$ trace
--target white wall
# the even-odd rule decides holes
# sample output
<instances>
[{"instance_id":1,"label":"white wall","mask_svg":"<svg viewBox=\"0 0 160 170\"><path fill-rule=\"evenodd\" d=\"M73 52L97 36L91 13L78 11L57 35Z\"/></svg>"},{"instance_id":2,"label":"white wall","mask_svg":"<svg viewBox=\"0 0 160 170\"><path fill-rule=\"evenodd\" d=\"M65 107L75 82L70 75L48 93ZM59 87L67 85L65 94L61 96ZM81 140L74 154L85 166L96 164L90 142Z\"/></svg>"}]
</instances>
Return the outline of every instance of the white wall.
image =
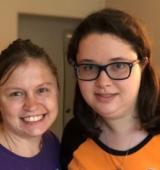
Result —
<instances>
[{"instance_id":1,"label":"white wall","mask_svg":"<svg viewBox=\"0 0 160 170\"><path fill-rule=\"evenodd\" d=\"M135 1L129 0L106 0L106 7L115 7L121 9L123 9L132 14L136 17L140 19L144 23L146 28L149 33L152 44L153 50L153 61L158 65L156 66L160 66L160 1L158 0L133 0Z\"/></svg>"},{"instance_id":2,"label":"white wall","mask_svg":"<svg viewBox=\"0 0 160 170\"><path fill-rule=\"evenodd\" d=\"M60 16L69 17L82 18L86 16L89 13L93 11L104 7L105 5L105 0L0 0L0 22L1 20L0 29L0 50L7 47L9 43L16 38L17 38L17 34L18 30L17 29L18 17L18 13L27 13L44 15L53 16Z\"/></svg>"}]
</instances>

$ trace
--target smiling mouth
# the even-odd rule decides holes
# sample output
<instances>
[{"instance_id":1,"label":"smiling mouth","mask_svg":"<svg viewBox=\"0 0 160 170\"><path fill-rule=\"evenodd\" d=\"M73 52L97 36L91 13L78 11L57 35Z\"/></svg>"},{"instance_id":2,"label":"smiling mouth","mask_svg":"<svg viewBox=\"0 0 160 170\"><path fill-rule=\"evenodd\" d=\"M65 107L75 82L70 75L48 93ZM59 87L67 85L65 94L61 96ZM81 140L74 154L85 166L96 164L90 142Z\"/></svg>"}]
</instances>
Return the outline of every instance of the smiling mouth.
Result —
<instances>
[{"instance_id":1,"label":"smiling mouth","mask_svg":"<svg viewBox=\"0 0 160 170\"><path fill-rule=\"evenodd\" d=\"M21 118L23 121L28 122L36 122L42 120L45 116L47 114L42 114L40 115L32 115Z\"/></svg>"}]
</instances>

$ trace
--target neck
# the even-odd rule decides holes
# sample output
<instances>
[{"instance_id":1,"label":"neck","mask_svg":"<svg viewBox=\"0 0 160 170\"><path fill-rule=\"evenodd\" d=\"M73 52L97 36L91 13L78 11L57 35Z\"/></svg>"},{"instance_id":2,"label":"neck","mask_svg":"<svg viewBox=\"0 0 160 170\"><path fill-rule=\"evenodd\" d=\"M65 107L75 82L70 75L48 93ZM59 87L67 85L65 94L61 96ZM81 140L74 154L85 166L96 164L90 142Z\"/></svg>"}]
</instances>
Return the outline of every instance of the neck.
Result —
<instances>
[{"instance_id":1,"label":"neck","mask_svg":"<svg viewBox=\"0 0 160 170\"><path fill-rule=\"evenodd\" d=\"M100 123L100 127L102 130L102 132L99 138L103 143L110 147L114 149L121 150L127 150L135 146L145 139L144 138L147 136L147 132L142 129L141 129L139 121L135 118L131 117L126 117L126 118L114 120L104 121Z\"/></svg>"},{"instance_id":2,"label":"neck","mask_svg":"<svg viewBox=\"0 0 160 170\"><path fill-rule=\"evenodd\" d=\"M1 128L1 132L0 139L2 145L12 152L20 156L29 157L31 157L39 153L41 148L41 137L39 137L25 138L12 133L6 129L5 128Z\"/></svg>"}]
</instances>

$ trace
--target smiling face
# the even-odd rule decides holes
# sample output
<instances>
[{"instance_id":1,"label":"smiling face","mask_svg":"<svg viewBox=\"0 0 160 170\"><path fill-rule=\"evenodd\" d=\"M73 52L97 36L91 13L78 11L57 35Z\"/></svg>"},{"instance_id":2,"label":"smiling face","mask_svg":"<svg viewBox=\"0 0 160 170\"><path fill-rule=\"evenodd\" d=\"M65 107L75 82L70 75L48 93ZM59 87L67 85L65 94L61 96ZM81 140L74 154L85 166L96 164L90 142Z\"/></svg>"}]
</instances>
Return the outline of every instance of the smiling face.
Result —
<instances>
[{"instance_id":1,"label":"smiling face","mask_svg":"<svg viewBox=\"0 0 160 170\"><path fill-rule=\"evenodd\" d=\"M49 128L56 118L58 111L58 90L57 81L51 70L48 67L42 60L38 59L33 59L29 58L22 64L17 67L9 77L9 78L4 84L0 86L0 110L3 121L3 125L6 130L11 133L15 134L19 136L27 136L25 137L33 136L37 136L41 135Z\"/></svg>"},{"instance_id":2,"label":"smiling face","mask_svg":"<svg viewBox=\"0 0 160 170\"><path fill-rule=\"evenodd\" d=\"M137 114L136 102L139 90L140 83L141 77L141 67L138 63L133 66L130 77L124 80L113 80L108 77L105 71L101 71L99 77L95 80L90 81L86 81L78 80L79 85L82 95L89 106L106 120L110 119L121 118L129 115L133 115ZM79 46L77 57L77 63L80 64L88 63L100 65L104 65L109 64L115 62L132 62L138 59L136 52L133 49L130 44L123 40L113 35L109 34L99 34L93 33L95 34L90 34L86 37L81 40Z\"/></svg>"}]
</instances>

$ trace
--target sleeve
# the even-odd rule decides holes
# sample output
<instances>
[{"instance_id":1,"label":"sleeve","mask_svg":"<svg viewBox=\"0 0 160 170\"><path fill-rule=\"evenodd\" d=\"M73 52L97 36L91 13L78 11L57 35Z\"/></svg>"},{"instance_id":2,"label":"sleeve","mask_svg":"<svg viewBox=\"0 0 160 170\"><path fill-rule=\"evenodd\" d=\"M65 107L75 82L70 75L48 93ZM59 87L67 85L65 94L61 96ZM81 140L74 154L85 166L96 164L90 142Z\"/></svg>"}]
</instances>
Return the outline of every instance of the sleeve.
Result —
<instances>
[{"instance_id":1,"label":"sleeve","mask_svg":"<svg viewBox=\"0 0 160 170\"><path fill-rule=\"evenodd\" d=\"M67 170L67 167L69 163L72 159L73 152L77 149L79 145L85 141L87 137L86 138L85 132L83 128L79 122L76 118L74 118L70 120L64 129L61 144L61 152L60 157L61 165L63 170Z\"/></svg>"}]
</instances>

